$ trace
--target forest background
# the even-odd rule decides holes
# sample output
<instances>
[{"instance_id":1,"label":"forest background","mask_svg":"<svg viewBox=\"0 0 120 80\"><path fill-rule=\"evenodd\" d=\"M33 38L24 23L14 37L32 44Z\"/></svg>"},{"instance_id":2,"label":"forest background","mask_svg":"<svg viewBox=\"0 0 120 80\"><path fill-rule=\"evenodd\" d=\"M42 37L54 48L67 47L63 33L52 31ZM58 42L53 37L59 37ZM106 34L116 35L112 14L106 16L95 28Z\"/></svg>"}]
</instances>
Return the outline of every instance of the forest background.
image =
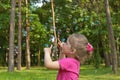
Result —
<instances>
[{"instance_id":1,"label":"forest background","mask_svg":"<svg viewBox=\"0 0 120 80\"><path fill-rule=\"evenodd\" d=\"M105 3L106 0L54 0L54 15L55 27L53 24L53 12L51 8L51 1L47 0L0 0L0 66L8 67L8 71L13 71L16 66L18 70L21 70L21 67L25 67L25 65L28 70L32 66L43 66L44 62L44 57L43 48L47 46L47 48L50 44L54 44L53 40L55 37L54 32L55 30L58 38L58 34L61 41L66 41L66 39L70 34L78 32L84 34L88 39L91 44L92 44L94 48L94 52L92 58L83 65L88 64L92 65L96 68L100 68L100 65L104 65L106 67L110 67L112 66L113 71L116 73L118 69L113 65L117 65L117 67L120 67L120 14L120 0L108 0L109 2L109 6L108 4L111 16L110 14L111 25L109 25L109 18L105 15L107 15ZM113 32L114 41L111 40L109 32ZM112 31L109 31L109 26L111 26L112 30ZM116 46L111 46L112 42ZM43 5L38 6L38 3Z\"/></svg>"}]
</instances>

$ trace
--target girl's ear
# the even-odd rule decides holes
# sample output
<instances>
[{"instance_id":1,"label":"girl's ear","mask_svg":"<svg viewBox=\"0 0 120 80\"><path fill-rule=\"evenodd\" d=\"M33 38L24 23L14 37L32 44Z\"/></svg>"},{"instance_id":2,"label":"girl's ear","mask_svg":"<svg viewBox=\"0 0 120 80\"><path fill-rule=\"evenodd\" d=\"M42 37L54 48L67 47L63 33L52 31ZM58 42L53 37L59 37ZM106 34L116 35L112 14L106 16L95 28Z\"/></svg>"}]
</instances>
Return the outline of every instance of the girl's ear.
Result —
<instances>
[{"instance_id":1,"label":"girl's ear","mask_svg":"<svg viewBox=\"0 0 120 80\"><path fill-rule=\"evenodd\" d=\"M71 51L71 55L72 54L76 53L76 49L74 49Z\"/></svg>"}]
</instances>

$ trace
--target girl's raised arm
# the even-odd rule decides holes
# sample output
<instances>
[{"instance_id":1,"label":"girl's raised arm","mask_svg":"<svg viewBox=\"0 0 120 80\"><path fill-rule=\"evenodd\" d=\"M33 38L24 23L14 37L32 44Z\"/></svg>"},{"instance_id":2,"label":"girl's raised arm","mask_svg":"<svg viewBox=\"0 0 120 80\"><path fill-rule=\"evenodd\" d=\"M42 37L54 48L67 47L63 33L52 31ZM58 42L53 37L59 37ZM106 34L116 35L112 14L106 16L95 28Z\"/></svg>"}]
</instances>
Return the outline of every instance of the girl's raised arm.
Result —
<instances>
[{"instance_id":1,"label":"girl's raised arm","mask_svg":"<svg viewBox=\"0 0 120 80\"><path fill-rule=\"evenodd\" d=\"M50 57L52 46L48 48L44 48L44 63L46 68L53 69L59 69L60 68L59 63L58 61L52 61L51 56Z\"/></svg>"}]
</instances>

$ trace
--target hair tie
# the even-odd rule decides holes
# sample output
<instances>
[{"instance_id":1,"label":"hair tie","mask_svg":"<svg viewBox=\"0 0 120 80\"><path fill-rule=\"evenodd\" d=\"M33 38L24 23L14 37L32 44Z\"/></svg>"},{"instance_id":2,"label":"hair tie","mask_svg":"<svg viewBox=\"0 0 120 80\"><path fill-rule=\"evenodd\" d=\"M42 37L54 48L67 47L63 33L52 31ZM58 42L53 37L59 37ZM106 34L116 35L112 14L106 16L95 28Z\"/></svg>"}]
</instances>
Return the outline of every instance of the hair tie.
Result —
<instances>
[{"instance_id":1,"label":"hair tie","mask_svg":"<svg viewBox=\"0 0 120 80\"><path fill-rule=\"evenodd\" d=\"M94 50L93 46L89 43L87 45L87 50L88 52L92 52Z\"/></svg>"}]
</instances>

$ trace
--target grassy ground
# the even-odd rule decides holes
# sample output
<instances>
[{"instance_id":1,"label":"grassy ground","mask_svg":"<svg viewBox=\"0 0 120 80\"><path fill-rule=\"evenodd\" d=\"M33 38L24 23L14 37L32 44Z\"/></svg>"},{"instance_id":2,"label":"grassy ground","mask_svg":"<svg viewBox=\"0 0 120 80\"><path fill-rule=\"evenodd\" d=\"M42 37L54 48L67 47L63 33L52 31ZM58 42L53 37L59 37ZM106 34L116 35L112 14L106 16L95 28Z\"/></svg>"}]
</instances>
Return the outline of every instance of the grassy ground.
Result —
<instances>
[{"instance_id":1,"label":"grassy ground","mask_svg":"<svg viewBox=\"0 0 120 80\"><path fill-rule=\"evenodd\" d=\"M56 80L57 71L55 70L49 70L43 67L33 67L29 70L27 70L24 68L23 67L22 71L17 71L17 70L14 72L7 72L7 68L1 68L0 66L0 80ZM99 69L95 69L94 67L90 66L82 66L81 69L80 73L80 77L79 80L120 80L120 70L119 68L119 73L116 75L113 74L110 68L106 68L102 67Z\"/></svg>"}]
</instances>

